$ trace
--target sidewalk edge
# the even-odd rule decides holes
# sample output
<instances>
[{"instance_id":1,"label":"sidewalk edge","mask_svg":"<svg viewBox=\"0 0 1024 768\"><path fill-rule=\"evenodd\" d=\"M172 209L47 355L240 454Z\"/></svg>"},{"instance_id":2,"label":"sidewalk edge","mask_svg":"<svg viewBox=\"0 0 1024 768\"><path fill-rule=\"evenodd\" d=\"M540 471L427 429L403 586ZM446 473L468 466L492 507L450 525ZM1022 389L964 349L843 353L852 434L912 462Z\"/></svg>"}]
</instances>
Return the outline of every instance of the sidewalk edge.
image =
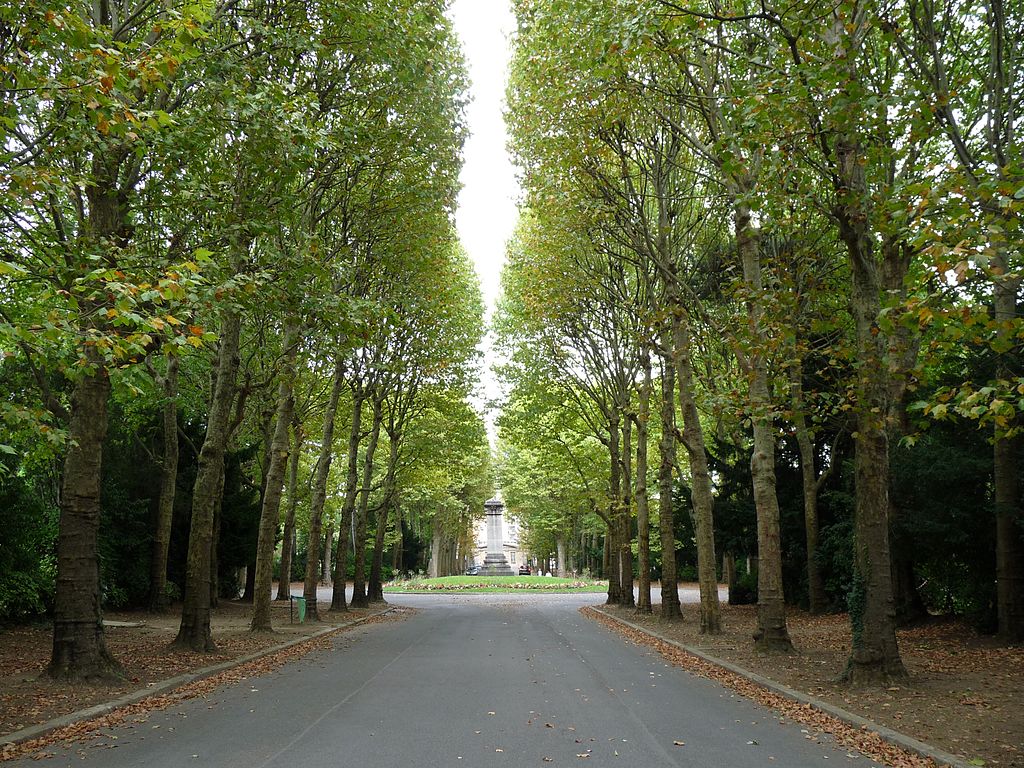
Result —
<instances>
[{"instance_id":1,"label":"sidewalk edge","mask_svg":"<svg viewBox=\"0 0 1024 768\"><path fill-rule=\"evenodd\" d=\"M393 606L380 612L338 625L327 627L310 635L299 638L224 662L160 681L110 701L73 712L45 722L5 734L0 734L0 746L18 744L38 738L56 730L105 715L123 707L135 704L153 696L161 695L180 687L290 648L365 622L394 611Z\"/></svg>"},{"instance_id":2,"label":"sidewalk edge","mask_svg":"<svg viewBox=\"0 0 1024 768\"><path fill-rule=\"evenodd\" d=\"M771 691L790 699L813 707L855 727L867 729L877 734L886 741L923 757L930 758L940 765L946 765L952 768L976 768L956 756L899 732L850 712L825 701L789 687L732 663L718 658L698 649L663 636L647 628L616 616L597 606L588 606L596 612L616 622L674 647L749 680Z\"/></svg>"}]
</instances>

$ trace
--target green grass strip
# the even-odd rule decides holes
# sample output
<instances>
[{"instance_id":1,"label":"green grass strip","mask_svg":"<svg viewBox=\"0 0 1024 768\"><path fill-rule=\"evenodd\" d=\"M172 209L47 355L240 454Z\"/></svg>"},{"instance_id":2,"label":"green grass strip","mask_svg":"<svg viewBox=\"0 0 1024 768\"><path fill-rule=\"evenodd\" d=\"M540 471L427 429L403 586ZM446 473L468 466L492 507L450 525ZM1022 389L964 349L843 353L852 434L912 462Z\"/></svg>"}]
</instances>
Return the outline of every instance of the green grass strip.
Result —
<instances>
[{"instance_id":1,"label":"green grass strip","mask_svg":"<svg viewBox=\"0 0 1024 768\"><path fill-rule=\"evenodd\" d=\"M414 579L392 582L383 586L385 592L426 594L459 592L466 593L514 593L526 591L551 592L573 592L594 593L607 591L607 585L589 580L538 576L450 576L432 579Z\"/></svg>"}]
</instances>

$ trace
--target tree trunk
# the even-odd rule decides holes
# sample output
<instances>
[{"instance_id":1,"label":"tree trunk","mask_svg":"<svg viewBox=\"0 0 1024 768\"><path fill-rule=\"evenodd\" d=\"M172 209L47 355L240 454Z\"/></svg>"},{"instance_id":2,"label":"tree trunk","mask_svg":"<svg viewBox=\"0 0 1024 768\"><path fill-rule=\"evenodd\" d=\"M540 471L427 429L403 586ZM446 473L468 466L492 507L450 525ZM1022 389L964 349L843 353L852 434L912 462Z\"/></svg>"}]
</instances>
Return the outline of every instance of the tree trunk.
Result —
<instances>
[{"instance_id":1,"label":"tree trunk","mask_svg":"<svg viewBox=\"0 0 1024 768\"><path fill-rule=\"evenodd\" d=\"M71 680L120 680L121 669L107 649L103 634L98 555L98 536L101 507L102 452L108 424L107 407L111 386L104 362L97 353L87 350L93 369L76 382L72 395L68 450L64 465L60 504L60 520L57 549L57 586L55 599L52 656L46 673L52 678Z\"/></svg>"},{"instance_id":2,"label":"tree trunk","mask_svg":"<svg viewBox=\"0 0 1024 768\"><path fill-rule=\"evenodd\" d=\"M673 474L676 461L676 437L675 374L674 365L668 360L663 360L661 380L661 419L660 458L658 478L659 490L659 527L662 555L661 582L661 615L663 619L677 620L682 618L678 588L674 529Z\"/></svg>"},{"instance_id":3,"label":"tree trunk","mask_svg":"<svg viewBox=\"0 0 1024 768\"><path fill-rule=\"evenodd\" d=\"M161 481L151 559L149 606L150 610L159 612L167 609L169 601L167 591L167 565L174 506L179 458L178 417L178 387L179 357L170 354L167 358L167 371L161 379L164 401L162 405L163 448Z\"/></svg>"},{"instance_id":4,"label":"tree trunk","mask_svg":"<svg viewBox=\"0 0 1024 768\"><path fill-rule=\"evenodd\" d=\"M841 237L847 249L852 277L851 307L855 321L859 375L856 412L857 435L855 443L854 580L849 600L853 642L851 654L843 679L853 684L877 684L906 678L906 673L897 647L889 540L889 443L883 415L887 413L888 373L882 334L878 327L881 306L879 273L873 249L873 239L867 227L868 215L861 207L868 195L859 143L848 135L836 140L836 157L844 186L842 194L845 201L836 213Z\"/></svg>"},{"instance_id":5,"label":"tree trunk","mask_svg":"<svg viewBox=\"0 0 1024 768\"><path fill-rule=\"evenodd\" d=\"M638 540L638 566L639 588L637 608L640 613L652 613L651 593L650 536L649 504L647 483L650 404L652 385L651 361L646 349L642 353L643 382L640 389L637 419L636 479L635 494L637 510Z\"/></svg>"},{"instance_id":6,"label":"tree trunk","mask_svg":"<svg viewBox=\"0 0 1024 768\"><path fill-rule=\"evenodd\" d=\"M219 562L218 551L221 527L223 497L226 479L225 470L220 473L214 499L212 531L210 539L210 608L216 608L219 604ZM251 572L247 570L246 584L249 584ZM237 598L237 594L232 596Z\"/></svg>"},{"instance_id":7,"label":"tree trunk","mask_svg":"<svg viewBox=\"0 0 1024 768\"><path fill-rule=\"evenodd\" d=\"M733 598L737 585L737 575L735 562L735 558L732 552L726 551L722 557L722 566L723 578L727 585L729 596L729 604L734 605Z\"/></svg>"},{"instance_id":8,"label":"tree trunk","mask_svg":"<svg viewBox=\"0 0 1024 768\"><path fill-rule=\"evenodd\" d=\"M557 553L556 566L556 575L560 578L567 578L566 559L566 540L564 535L558 535L556 538L556 549Z\"/></svg>"},{"instance_id":9,"label":"tree trunk","mask_svg":"<svg viewBox=\"0 0 1024 768\"><path fill-rule=\"evenodd\" d=\"M440 564L442 544L441 532L437 522L435 520L435 527L433 532L431 541L430 558L428 565L427 574L428 578L438 578L440 575Z\"/></svg>"},{"instance_id":10,"label":"tree trunk","mask_svg":"<svg viewBox=\"0 0 1024 768\"><path fill-rule=\"evenodd\" d=\"M288 505L286 510L282 540L282 552L281 556L279 586L276 598L279 602L290 600L291 592L291 572L296 539L295 522L298 501L297 497L298 489L298 468L303 442L303 425L297 420L293 425L293 437L294 443L289 462L288 483Z\"/></svg>"},{"instance_id":11,"label":"tree trunk","mask_svg":"<svg viewBox=\"0 0 1024 768\"><path fill-rule=\"evenodd\" d=\"M813 614L820 614L825 612L827 606L824 584L817 558L819 531L818 498L819 486L815 462L815 447L807 424L803 391L803 375L801 363L797 362L790 370L790 390L793 413L792 421L794 426L800 459L804 510L804 522L806 542L806 569L808 581L809 611ZM832 456L831 460L836 461L838 457Z\"/></svg>"},{"instance_id":12,"label":"tree trunk","mask_svg":"<svg viewBox=\"0 0 1024 768\"><path fill-rule=\"evenodd\" d=\"M218 489L222 487L231 408L236 389L236 376L239 365L240 317L236 310L226 310L222 315L215 383L208 411L206 435L199 455L197 475L193 492L193 506L188 551L185 588L181 622L174 645L198 651L216 651L210 628L211 547L213 538L214 511L218 503Z\"/></svg>"},{"instance_id":13,"label":"tree trunk","mask_svg":"<svg viewBox=\"0 0 1024 768\"><path fill-rule=\"evenodd\" d=\"M335 521L332 515L329 521L324 537L322 567L320 582L325 586L333 586L333 566L332 561L334 549L334 541Z\"/></svg>"},{"instance_id":14,"label":"tree trunk","mask_svg":"<svg viewBox=\"0 0 1024 768\"><path fill-rule=\"evenodd\" d=\"M289 455L290 441L289 429L293 418L295 402L294 397L295 364L298 352L299 322L294 317L286 320L283 337L283 360L278 392L275 426L266 476L267 480L259 524L254 591L254 609L250 629L254 631L272 631L271 617L273 561L280 521L280 507Z\"/></svg>"},{"instance_id":15,"label":"tree trunk","mask_svg":"<svg viewBox=\"0 0 1024 768\"><path fill-rule=\"evenodd\" d=\"M613 572L611 565L611 559L609 537L611 533L609 529L606 533L601 544L602 557L601 564L601 577L606 577L611 580ZM611 602L610 595L609 602Z\"/></svg>"},{"instance_id":16,"label":"tree trunk","mask_svg":"<svg viewBox=\"0 0 1024 768\"><path fill-rule=\"evenodd\" d=\"M722 631L716 572L716 562L713 523L713 496L703 433L696 404L688 319L677 297L678 287L672 287L672 299L673 360L676 370L678 392L683 418L682 440L689 459L691 478L691 488L697 545L698 567L701 607L700 633L716 634Z\"/></svg>"},{"instance_id":17,"label":"tree trunk","mask_svg":"<svg viewBox=\"0 0 1024 768\"><path fill-rule=\"evenodd\" d=\"M609 583L606 604L612 605L621 603L622 598L619 558L620 553L619 540L621 524L619 519L622 503L620 485L621 480L620 443L620 431L617 415L609 420L609 440L608 444L610 467L609 506L608 529L605 539L605 571Z\"/></svg>"},{"instance_id":18,"label":"tree trunk","mask_svg":"<svg viewBox=\"0 0 1024 768\"><path fill-rule=\"evenodd\" d=\"M366 544L369 500L373 478L375 452L378 444L382 423L382 399L375 395L372 399L372 425L363 460L362 482L359 496L355 526L354 551L355 549L354 582L352 605L361 608L368 607L369 602L366 590Z\"/></svg>"},{"instance_id":19,"label":"tree trunk","mask_svg":"<svg viewBox=\"0 0 1024 768\"><path fill-rule=\"evenodd\" d=\"M333 455L334 432L339 401L344 382L344 367L340 360L335 363L330 397L323 416L323 426L318 460L315 468L310 503L310 525L307 545L308 549L303 594L306 601L307 615L312 621L318 621L317 591L322 574L330 574L331 544L333 537L332 525L328 527L327 543L323 550L324 568L322 573L320 560L321 534L328 479Z\"/></svg>"},{"instance_id":20,"label":"tree trunk","mask_svg":"<svg viewBox=\"0 0 1024 768\"><path fill-rule=\"evenodd\" d=\"M635 597L633 587L632 528L632 425L628 415L621 418L622 434L622 445L620 454L622 465L622 480L620 485L622 496L618 521L619 556L618 561L620 597L619 604L625 607L635 607Z\"/></svg>"},{"instance_id":21,"label":"tree trunk","mask_svg":"<svg viewBox=\"0 0 1024 768\"><path fill-rule=\"evenodd\" d=\"M392 504L385 502L378 516L374 547L372 555L367 597L370 603L379 603L384 602L383 587L383 578L382 574L384 547L389 516Z\"/></svg>"},{"instance_id":22,"label":"tree trunk","mask_svg":"<svg viewBox=\"0 0 1024 768\"><path fill-rule=\"evenodd\" d=\"M750 324L750 347L743 356L748 380L748 395L754 443L750 464L757 521L758 552L760 564L758 575L758 624L754 639L757 650L791 652L793 648L787 629L782 575L782 557L780 531L780 513L776 490L774 421L768 384L768 368L765 356L768 340L763 323L764 303L758 236L752 224L749 207L744 203L737 203L734 208L737 248L741 259L747 296L748 317Z\"/></svg>"},{"instance_id":23,"label":"tree trunk","mask_svg":"<svg viewBox=\"0 0 1024 768\"><path fill-rule=\"evenodd\" d=\"M346 481L346 491L339 525L339 539L334 574L334 587L332 597L332 610L347 611L346 598L347 576L347 553L358 488L358 457L359 447L362 437L362 406L366 396L361 386L353 388L353 409L348 448L348 459Z\"/></svg>"},{"instance_id":24,"label":"tree trunk","mask_svg":"<svg viewBox=\"0 0 1024 768\"><path fill-rule=\"evenodd\" d=\"M120 679L121 669L106 647L103 633L98 541L101 510L102 453L108 426L108 404L111 388L106 362L97 345L86 340L81 349L86 365L80 371L71 396L68 451L64 462L57 547L57 567L52 654L47 673L50 677L69 680ZM113 144L105 151L97 152L91 159L92 182L85 190L89 205L88 223L83 234L93 241L86 246L106 250L106 264L113 267L117 246L127 246L129 236L127 192L119 189L119 176L127 152L121 146ZM103 308L92 301L83 303L79 311L84 326L77 329L88 339L92 330L106 330L93 325Z\"/></svg>"},{"instance_id":25,"label":"tree trunk","mask_svg":"<svg viewBox=\"0 0 1024 768\"><path fill-rule=\"evenodd\" d=\"M380 514L378 518L370 574L368 596L370 602L384 602L382 583L382 562L388 522L392 508L397 506L397 497L396 478L399 456L399 450L401 437L398 431L389 429L389 448L388 463L385 476L383 500Z\"/></svg>"}]
</instances>

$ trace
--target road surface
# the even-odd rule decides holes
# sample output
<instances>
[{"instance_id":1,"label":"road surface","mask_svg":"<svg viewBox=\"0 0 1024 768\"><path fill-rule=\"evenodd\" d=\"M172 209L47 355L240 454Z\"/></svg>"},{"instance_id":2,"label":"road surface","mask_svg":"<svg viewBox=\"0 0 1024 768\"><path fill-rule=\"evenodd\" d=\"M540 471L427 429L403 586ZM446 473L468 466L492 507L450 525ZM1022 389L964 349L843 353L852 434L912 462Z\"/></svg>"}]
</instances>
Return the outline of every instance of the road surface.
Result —
<instances>
[{"instance_id":1,"label":"road surface","mask_svg":"<svg viewBox=\"0 0 1024 768\"><path fill-rule=\"evenodd\" d=\"M339 635L331 651L315 652L268 675L225 687L211 695L150 714L146 721L107 730L93 742L55 746L46 767L94 765L104 768L186 768L192 764L220 768L349 768L519 768L523 766L649 768L690 767L753 768L851 765L866 768L877 764L824 740L820 743L806 731L718 685L667 665L657 653L625 642L621 636L579 615L578 606L601 602L602 595L389 596L391 603L416 609L404 620L371 625ZM40 765L29 758L15 765Z\"/></svg>"}]
</instances>

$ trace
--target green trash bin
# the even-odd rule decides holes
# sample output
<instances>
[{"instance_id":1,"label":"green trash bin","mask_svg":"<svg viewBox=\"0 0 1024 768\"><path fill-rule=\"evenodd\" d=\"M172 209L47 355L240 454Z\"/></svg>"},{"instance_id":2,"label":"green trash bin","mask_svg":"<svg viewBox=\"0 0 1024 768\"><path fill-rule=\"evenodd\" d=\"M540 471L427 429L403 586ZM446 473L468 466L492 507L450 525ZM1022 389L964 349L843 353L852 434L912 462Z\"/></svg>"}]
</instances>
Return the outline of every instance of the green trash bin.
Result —
<instances>
[{"instance_id":1,"label":"green trash bin","mask_svg":"<svg viewBox=\"0 0 1024 768\"><path fill-rule=\"evenodd\" d=\"M298 623L304 623L306 615L306 599L301 596L290 596L291 601L293 601L295 605L295 613L297 616Z\"/></svg>"}]
</instances>

